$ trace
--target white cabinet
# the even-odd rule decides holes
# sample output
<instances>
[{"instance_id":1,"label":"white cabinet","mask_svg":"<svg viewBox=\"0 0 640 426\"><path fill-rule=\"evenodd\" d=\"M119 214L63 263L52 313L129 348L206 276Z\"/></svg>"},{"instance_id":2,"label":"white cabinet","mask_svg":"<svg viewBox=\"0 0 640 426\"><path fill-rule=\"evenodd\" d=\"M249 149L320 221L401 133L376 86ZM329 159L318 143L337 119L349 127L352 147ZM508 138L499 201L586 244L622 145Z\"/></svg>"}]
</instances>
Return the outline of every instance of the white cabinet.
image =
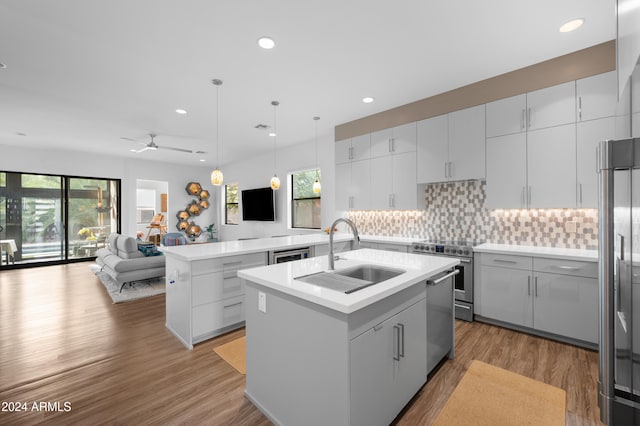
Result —
<instances>
[{"instance_id":1,"label":"white cabinet","mask_svg":"<svg viewBox=\"0 0 640 426\"><path fill-rule=\"evenodd\" d=\"M417 179L418 183L424 183L485 178L485 105L480 105L443 115L431 118L418 122L418 130L417 156L418 170Z\"/></svg>"},{"instance_id":2,"label":"white cabinet","mask_svg":"<svg viewBox=\"0 0 640 426\"><path fill-rule=\"evenodd\" d=\"M389 251L402 252L406 253L410 251L410 245L399 243L374 242L361 240L360 245L361 248L369 248L382 250Z\"/></svg>"},{"instance_id":3,"label":"white cabinet","mask_svg":"<svg viewBox=\"0 0 640 426\"><path fill-rule=\"evenodd\" d=\"M539 257L485 253L478 253L475 258L479 268L476 284L476 312L480 319L485 318L498 321L504 325L511 325L570 339L579 343L595 344L598 340L598 299L597 262L591 262Z\"/></svg>"},{"instance_id":4,"label":"white cabinet","mask_svg":"<svg viewBox=\"0 0 640 426\"><path fill-rule=\"evenodd\" d=\"M604 73L577 80L576 83L577 107L577 114L576 121L580 122L609 117L613 117L615 114L618 100L617 91L617 76L615 71Z\"/></svg>"},{"instance_id":5,"label":"white cabinet","mask_svg":"<svg viewBox=\"0 0 640 426\"><path fill-rule=\"evenodd\" d=\"M581 208L598 208L598 189L597 158L596 151L599 142L608 139L613 139L616 131L616 117L608 117L577 123L576 131L577 137L576 151L577 179L578 188L577 201L577 206Z\"/></svg>"},{"instance_id":6,"label":"white cabinet","mask_svg":"<svg viewBox=\"0 0 640 426\"><path fill-rule=\"evenodd\" d=\"M448 115L446 114L419 121L417 125L417 182L421 183L440 182L446 180L445 176L448 163Z\"/></svg>"},{"instance_id":7,"label":"white cabinet","mask_svg":"<svg viewBox=\"0 0 640 426\"><path fill-rule=\"evenodd\" d=\"M527 93L527 130L533 130L562 125L575 122L576 100L575 81L565 83Z\"/></svg>"},{"instance_id":8,"label":"white cabinet","mask_svg":"<svg viewBox=\"0 0 640 426\"><path fill-rule=\"evenodd\" d=\"M464 180L485 178L485 105L477 106L450 113L448 122L449 132L449 161L448 180Z\"/></svg>"},{"instance_id":9,"label":"white cabinet","mask_svg":"<svg viewBox=\"0 0 640 426\"><path fill-rule=\"evenodd\" d=\"M427 374L426 367L427 346L426 337L426 298L418 302L376 325L350 341L351 364L350 371L351 391L351 425L389 424L425 382Z\"/></svg>"},{"instance_id":10,"label":"white cabinet","mask_svg":"<svg viewBox=\"0 0 640 426\"><path fill-rule=\"evenodd\" d=\"M248 268L267 265L267 253L252 253L254 254L238 255L192 261L182 261L173 256L167 256L166 265L168 278L166 304L166 325L181 341L184 345L191 349L195 343L208 339L244 325L245 312L244 297L244 280L237 276L238 270Z\"/></svg>"},{"instance_id":11,"label":"white cabinet","mask_svg":"<svg viewBox=\"0 0 640 426\"><path fill-rule=\"evenodd\" d=\"M575 206L576 200L576 129L575 124L570 124L527 132L527 191L528 207L533 208L555 208Z\"/></svg>"},{"instance_id":12,"label":"white cabinet","mask_svg":"<svg viewBox=\"0 0 640 426\"><path fill-rule=\"evenodd\" d=\"M336 164L335 169L335 180L336 210L345 211L350 209L359 210L366 210L371 208L371 165L370 160L356 161Z\"/></svg>"},{"instance_id":13,"label":"white cabinet","mask_svg":"<svg viewBox=\"0 0 640 426\"><path fill-rule=\"evenodd\" d=\"M357 161L370 158L371 153L370 138L370 134L367 134L335 142L335 163L340 164L352 161Z\"/></svg>"},{"instance_id":14,"label":"white cabinet","mask_svg":"<svg viewBox=\"0 0 640 426\"><path fill-rule=\"evenodd\" d=\"M575 207L577 198L576 167L576 116L575 81L488 103L486 107L487 125L487 167L486 206L490 208L550 208Z\"/></svg>"},{"instance_id":15,"label":"white cabinet","mask_svg":"<svg viewBox=\"0 0 640 426\"><path fill-rule=\"evenodd\" d=\"M417 208L416 185L416 163L415 152L408 152L404 153L388 155L371 159L371 208L374 210L408 210Z\"/></svg>"},{"instance_id":16,"label":"white cabinet","mask_svg":"<svg viewBox=\"0 0 640 426\"><path fill-rule=\"evenodd\" d=\"M416 148L416 123L415 122L372 133L371 136L371 158L393 154L399 154L405 152L415 152Z\"/></svg>"}]
</instances>

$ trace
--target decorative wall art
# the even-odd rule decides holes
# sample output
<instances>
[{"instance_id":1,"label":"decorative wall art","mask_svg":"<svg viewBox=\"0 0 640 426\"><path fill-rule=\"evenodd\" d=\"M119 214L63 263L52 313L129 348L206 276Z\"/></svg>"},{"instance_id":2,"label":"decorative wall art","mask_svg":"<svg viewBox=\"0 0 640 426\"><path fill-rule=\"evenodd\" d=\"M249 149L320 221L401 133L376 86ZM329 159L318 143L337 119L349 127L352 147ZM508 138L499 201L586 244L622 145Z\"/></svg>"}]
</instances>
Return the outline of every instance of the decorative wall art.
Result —
<instances>
[{"instance_id":1,"label":"decorative wall art","mask_svg":"<svg viewBox=\"0 0 640 426\"><path fill-rule=\"evenodd\" d=\"M187 194L198 197L197 199L193 199L190 203L186 205L185 209L177 212L176 216L178 220L176 226L179 231L183 231L193 240L202 234L202 228L193 221L189 219L200 215L202 211L208 209L211 204L209 200L210 196L210 192L202 187L199 182L189 182L185 188Z\"/></svg>"}]
</instances>

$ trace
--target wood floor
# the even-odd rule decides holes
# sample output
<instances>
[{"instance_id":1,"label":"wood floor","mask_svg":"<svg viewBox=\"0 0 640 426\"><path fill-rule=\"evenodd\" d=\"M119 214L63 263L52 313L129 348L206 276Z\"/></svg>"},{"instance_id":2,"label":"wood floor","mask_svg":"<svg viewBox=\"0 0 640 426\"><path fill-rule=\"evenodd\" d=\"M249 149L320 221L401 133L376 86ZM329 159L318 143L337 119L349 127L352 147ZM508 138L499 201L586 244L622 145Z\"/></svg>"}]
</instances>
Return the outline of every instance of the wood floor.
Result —
<instances>
[{"instance_id":1,"label":"wood floor","mask_svg":"<svg viewBox=\"0 0 640 426\"><path fill-rule=\"evenodd\" d=\"M184 348L164 327L164 295L137 301L114 305L99 281L89 270L89 262L68 265L0 272L0 400L3 404L0 413L0 424L98 424L145 425L174 424L241 425L266 425L271 423L243 397L244 377L214 354L213 348L243 335L245 330L239 330L198 345L191 351ZM474 358L567 390L567 425L599 425L596 395L598 353L480 323L457 322L456 327L456 359L446 361L395 421L399 425L428 425L433 421Z\"/></svg>"}]
</instances>

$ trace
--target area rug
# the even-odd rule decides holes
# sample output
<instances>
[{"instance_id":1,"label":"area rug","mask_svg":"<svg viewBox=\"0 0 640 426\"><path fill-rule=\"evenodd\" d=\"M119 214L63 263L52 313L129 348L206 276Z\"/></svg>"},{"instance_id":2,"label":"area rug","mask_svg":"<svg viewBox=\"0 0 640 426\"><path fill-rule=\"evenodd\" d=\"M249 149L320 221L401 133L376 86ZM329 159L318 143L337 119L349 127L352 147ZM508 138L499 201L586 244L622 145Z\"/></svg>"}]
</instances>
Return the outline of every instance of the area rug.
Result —
<instances>
[{"instance_id":1,"label":"area rug","mask_svg":"<svg viewBox=\"0 0 640 426\"><path fill-rule=\"evenodd\" d=\"M561 389L485 363L480 361L474 360L439 414L434 424L440 426L472 425L476 426L517 425L534 425L538 426L555 425L565 425L566 411L566 392Z\"/></svg>"},{"instance_id":2,"label":"area rug","mask_svg":"<svg viewBox=\"0 0 640 426\"><path fill-rule=\"evenodd\" d=\"M165 281L164 277L138 281L125 285L120 293L121 284L117 283L111 276L100 270L100 265L94 264L89 267L99 279L105 287L114 304L115 303L121 303L154 296L165 293Z\"/></svg>"},{"instance_id":3,"label":"area rug","mask_svg":"<svg viewBox=\"0 0 640 426\"><path fill-rule=\"evenodd\" d=\"M246 337L244 336L214 348L214 351L225 361L242 374L246 374Z\"/></svg>"}]
</instances>

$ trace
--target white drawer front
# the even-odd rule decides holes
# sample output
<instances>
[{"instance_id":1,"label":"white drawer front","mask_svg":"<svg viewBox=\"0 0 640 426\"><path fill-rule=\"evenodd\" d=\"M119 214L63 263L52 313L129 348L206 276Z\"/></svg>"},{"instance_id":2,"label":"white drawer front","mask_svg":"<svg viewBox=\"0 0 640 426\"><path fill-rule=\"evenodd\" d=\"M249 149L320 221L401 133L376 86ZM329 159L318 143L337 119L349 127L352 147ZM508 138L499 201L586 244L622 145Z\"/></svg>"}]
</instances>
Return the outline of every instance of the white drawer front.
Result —
<instances>
[{"instance_id":1,"label":"white drawer front","mask_svg":"<svg viewBox=\"0 0 640 426\"><path fill-rule=\"evenodd\" d=\"M192 306L196 306L209 303L214 302L232 297L244 295L244 280L237 277L237 271L229 271L225 272L220 272L198 276L194 276L192 280Z\"/></svg>"},{"instance_id":2,"label":"white drawer front","mask_svg":"<svg viewBox=\"0 0 640 426\"><path fill-rule=\"evenodd\" d=\"M192 329L193 337L197 337L240 322L245 320L244 309L244 295L212 303L198 306L193 308L192 312L193 318L193 322Z\"/></svg>"},{"instance_id":3,"label":"white drawer front","mask_svg":"<svg viewBox=\"0 0 640 426\"><path fill-rule=\"evenodd\" d=\"M532 270L532 258L529 256L525 256L509 255L489 253L481 253L481 261L482 265L517 269Z\"/></svg>"},{"instance_id":4,"label":"white drawer front","mask_svg":"<svg viewBox=\"0 0 640 426\"><path fill-rule=\"evenodd\" d=\"M229 256L211 259L205 259L192 262L192 275L195 276L223 270L241 269L255 266L266 265L267 253L265 252L261 252L259 253L254 253L241 255Z\"/></svg>"},{"instance_id":5,"label":"white drawer front","mask_svg":"<svg viewBox=\"0 0 640 426\"><path fill-rule=\"evenodd\" d=\"M539 258L535 257L533 263L534 271L545 272L557 274L595 278L598 276L598 262L593 262L557 259L553 258Z\"/></svg>"}]
</instances>

